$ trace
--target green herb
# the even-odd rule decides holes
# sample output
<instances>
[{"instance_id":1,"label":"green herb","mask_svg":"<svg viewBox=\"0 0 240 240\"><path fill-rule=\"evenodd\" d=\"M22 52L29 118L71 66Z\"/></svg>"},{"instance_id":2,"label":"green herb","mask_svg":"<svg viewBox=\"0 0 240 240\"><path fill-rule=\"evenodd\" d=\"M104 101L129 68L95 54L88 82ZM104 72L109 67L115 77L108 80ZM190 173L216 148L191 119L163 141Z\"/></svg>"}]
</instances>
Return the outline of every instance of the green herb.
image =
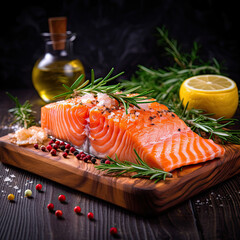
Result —
<instances>
[{"instance_id":1,"label":"green herb","mask_svg":"<svg viewBox=\"0 0 240 240\"><path fill-rule=\"evenodd\" d=\"M127 173L137 173L131 176L133 178L138 178L147 177L152 180L155 180L155 184L156 183L161 180L165 180L167 176L168 177L172 177L172 174L156 168L152 168L147 165L140 157L137 153L135 149L134 150L134 151L136 155L136 160L137 164L128 161L120 162L116 154L116 160L113 159L109 157L107 158L113 163L109 164L103 164L95 166L95 168L99 170L106 171L107 174L115 174L117 177Z\"/></svg>"},{"instance_id":2,"label":"green herb","mask_svg":"<svg viewBox=\"0 0 240 240\"><path fill-rule=\"evenodd\" d=\"M165 50L168 56L170 56L173 61L172 66L161 69L151 69L143 66L139 66L139 69L133 77L129 80L122 80L122 84L126 89L133 88L137 86L142 86L139 90L144 91L151 89L155 91L151 93L151 97L155 98L158 102L167 105L171 111L175 112L191 129L200 135L207 135L204 137L213 138L218 137L223 142L231 142L236 144L240 144L240 130L230 130L226 128L232 126L239 120L235 119L227 119L223 118L215 119L208 114L204 114L202 110L192 109L187 111L187 106L184 108L180 99L179 98L179 90L181 85L184 80L195 75L206 73L220 74L220 66L215 58L212 62L213 63L205 62L199 58L198 53L199 48L196 42L194 42L192 50L188 53L183 53L180 47L177 43L177 41L169 38L167 30L164 28L157 28L159 38L158 42Z\"/></svg>"},{"instance_id":3,"label":"green herb","mask_svg":"<svg viewBox=\"0 0 240 240\"><path fill-rule=\"evenodd\" d=\"M127 95L135 92L141 87L137 86L126 91L122 91L123 86L119 83L114 85L107 85L108 82L113 80L122 75L125 72L122 72L112 77L110 77L114 69L113 67L108 74L103 78L95 79L95 75L93 69L91 72L91 81L89 80L84 81L84 74L80 75L78 79L73 83L71 87L67 86L64 83L63 86L68 91L64 93L58 95L53 98L57 98L65 96L67 98L81 96L88 93L93 93L96 97L97 93L102 93L106 94L110 97L117 100L119 104L123 104L127 114L128 113L128 109L131 105L135 106L140 109L139 104L146 103L154 102L145 97L147 95L153 92L153 90L142 91L136 95L132 96Z\"/></svg>"},{"instance_id":4,"label":"green herb","mask_svg":"<svg viewBox=\"0 0 240 240\"><path fill-rule=\"evenodd\" d=\"M204 110L195 109L187 110L187 104L184 109L182 102L178 103L180 104L170 104L170 109L176 113L190 128L201 136L203 137L207 137L210 139L217 140L216 137L220 140L223 145L226 142L232 142L230 143L240 144L240 130L233 130L227 128L231 126L232 126L236 123L237 119L229 119L222 117L217 119L211 118L211 114L204 114Z\"/></svg>"},{"instance_id":5,"label":"green herb","mask_svg":"<svg viewBox=\"0 0 240 240\"><path fill-rule=\"evenodd\" d=\"M14 116L14 121L10 124L12 125L16 123L17 123L25 128L29 128L31 126L35 125L34 117L33 115L34 111L32 110L32 106L27 99L23 105L21 105L17 97L12 96L11 94L7 92L6 94L15 102L16 106L15 108L9 109L9 112L13 114Z\"/></svg>"}]
</instances>

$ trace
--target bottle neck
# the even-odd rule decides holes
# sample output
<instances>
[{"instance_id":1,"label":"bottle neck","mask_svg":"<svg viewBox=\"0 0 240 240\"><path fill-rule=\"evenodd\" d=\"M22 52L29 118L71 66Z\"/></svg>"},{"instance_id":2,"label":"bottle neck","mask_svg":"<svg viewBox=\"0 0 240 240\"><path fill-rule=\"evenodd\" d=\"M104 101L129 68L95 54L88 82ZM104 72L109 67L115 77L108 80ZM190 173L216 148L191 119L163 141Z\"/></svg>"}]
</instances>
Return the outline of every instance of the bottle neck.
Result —
<instances>
[{"instance_id":1,"label":"bottle neck","mask_svg":"<svg viewBox=\"0 0 240 240\"><path fill-rule=\"evenodd\" d=\"M45 54L49 54L57 58L72 58L74 57L73 48L73 44L76 37L76 35L70 32L65 33L67 34L62 34L59 36L55 34L54 35L49 33L43 33L42 36L44 37L45 43Z\"/></svg>"},{"instance_id":2,"label":"bottle neck","mask_svg":"<svg viewBox=\"0 0 240 240\"><path fill-rule=\"evenodd\" d=\"M67 58L65 57L73 58L73 42L69 41L65 41L64 48L60 49L54 49L54 46L52 41L47 41L45 44L45 54L48 53L54 56L54 57Z\"/></svg>"}]
</instances>

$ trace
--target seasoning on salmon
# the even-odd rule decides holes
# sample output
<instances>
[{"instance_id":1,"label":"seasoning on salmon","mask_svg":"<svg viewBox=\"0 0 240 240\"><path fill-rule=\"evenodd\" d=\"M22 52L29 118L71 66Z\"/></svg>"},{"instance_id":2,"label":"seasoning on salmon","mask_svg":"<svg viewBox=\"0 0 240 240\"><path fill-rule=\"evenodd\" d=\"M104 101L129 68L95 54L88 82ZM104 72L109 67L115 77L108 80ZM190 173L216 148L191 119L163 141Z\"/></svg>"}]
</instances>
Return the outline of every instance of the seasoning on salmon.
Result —
<instances>
[{"instance_id":1,"label":"seasoning on salmon","mask_svg":"<svg viewBox=\"0 0 240 240\"><path fill-rule=\"evenodd\" d=\"M125 109L107 96L101 96L101 99L93 99L91 95L88 102L87 97L78 97L49 104L43 107L41 111L41 122L42 128L47 130L49 134L59 139L67 141L89 153L101 158L109 157L114 158L116 153L120 161L128 160L134 163L136 155L133 150L135 149L139 155L149 166L159 168L165 171L171 171L177 168L188 165L207 161L224 155L225 149L219 145L215 144L211 139L204 139L192 131L177 115L170 111L165 105L155 102L153 103L141 104L141 109L134 108L130 108L127 115Z\"/></svg>"}]
</instances>

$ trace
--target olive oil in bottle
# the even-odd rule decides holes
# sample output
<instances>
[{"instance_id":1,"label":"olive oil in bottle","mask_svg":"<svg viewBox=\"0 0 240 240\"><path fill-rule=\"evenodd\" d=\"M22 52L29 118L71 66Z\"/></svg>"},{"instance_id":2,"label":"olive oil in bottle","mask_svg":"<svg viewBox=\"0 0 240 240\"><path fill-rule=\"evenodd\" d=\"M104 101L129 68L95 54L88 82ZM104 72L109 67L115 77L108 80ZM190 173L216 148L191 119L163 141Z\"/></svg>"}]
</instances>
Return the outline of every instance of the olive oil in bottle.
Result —
<instances>
[{"instance_id":1,"label":"olive oil in bottle","mask_svg":"<svg viewBox=\"0 0 240 240\"><path fill-rule=\"evenodd\" d=\"M37 61L33 69L32 74L33 84L35 88L38 92L41 98L46 102L56 101L53 97L65 91L63 84L71 86L76 79L82 74L84 74L84 68L81 62L77 59L68 61L69 60L56 60L52 61L48 64L44 64L45 60L43 59Z\"/></svg>"},{"instance_id":2,"label":"olive oil in bottle","mask_svg":"<svg viewBox=\"0 0 240 240\"><path fill-rule=\"evenodd\" d=\"M71 86L76 79L82 74L84 74L84 68L80 60L74 57L73 50L73 43L76 37L76 34L66 30L67 21L66 17L56 17L48 19L49 23L49 27L50 33L43 33L42 35L45 41L45 54L40 59L36 61L32 71L32 81L35 88L39 94L42 99L46 102L50 102L55 101L54 96L61 94L65 91L64 85Z\"/></svg>"}]
</instances>

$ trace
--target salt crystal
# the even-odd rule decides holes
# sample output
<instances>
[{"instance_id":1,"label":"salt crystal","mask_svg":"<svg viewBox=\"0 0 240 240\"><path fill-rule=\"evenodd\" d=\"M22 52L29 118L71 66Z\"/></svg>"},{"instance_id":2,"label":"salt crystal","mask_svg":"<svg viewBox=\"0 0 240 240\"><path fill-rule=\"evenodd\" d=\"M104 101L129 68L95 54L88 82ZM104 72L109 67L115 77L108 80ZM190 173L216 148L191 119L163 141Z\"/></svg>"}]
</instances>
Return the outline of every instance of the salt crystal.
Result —
<instances>
[{"instance_id":1,"label":"salt crystal","mask_svg":"<svg viewBox=\"0 0 240 240\"><path fill-rule=\"evenodd\" d=\"M14 186L13 188L17 190L18 188L19 190L18 186Z\"/></svg>"},{"instance_id":2,"label":"salt crystal","mask_svg":"<svg viewBox=\"0 0 240 240\"><path fill-rule=\"evenodd\" d=\"M88 103L95 102L96 101L94 95L94 94L89 93L84 95L81 97L81 102L84 103Z\"/></svg>"},{"instance_id":3,"label":"salt crystal","mask_svg":"<svg viewBox=\"0 0 240 240\"><path fill-rule=\"evenodd\" d=\"M21 193L21 189L20 189L16 192Z\"/></svg>"},{"instance_id":4,"label":"salt crystal","mask_svg":"<svg viewBox=\"0 0 240 240\"><path fill-rule=\"evenodd\" d=\"M12 182L13 180L11 178L7 177L4 179L4 182Z\"/></svg>"},{"instance_id":5,"label":"salt crystal","mask_svg":"<svg viewBox=\"0 0 240 240\"><path fill-rule=\"evenodd\" d=\"M9 172L9 169L7 168L4 170L7 172Z\"/></svg>"},{"instance_id":6,"label":"salt crystal","mask_svg":"<svg viewBox=\"0 0 240 240\"><path fill-rule=\"evenodd\" d=\"M11 178L15 178L16 176L13 174L10 175Z\"/></svg>"}]
</instances>

